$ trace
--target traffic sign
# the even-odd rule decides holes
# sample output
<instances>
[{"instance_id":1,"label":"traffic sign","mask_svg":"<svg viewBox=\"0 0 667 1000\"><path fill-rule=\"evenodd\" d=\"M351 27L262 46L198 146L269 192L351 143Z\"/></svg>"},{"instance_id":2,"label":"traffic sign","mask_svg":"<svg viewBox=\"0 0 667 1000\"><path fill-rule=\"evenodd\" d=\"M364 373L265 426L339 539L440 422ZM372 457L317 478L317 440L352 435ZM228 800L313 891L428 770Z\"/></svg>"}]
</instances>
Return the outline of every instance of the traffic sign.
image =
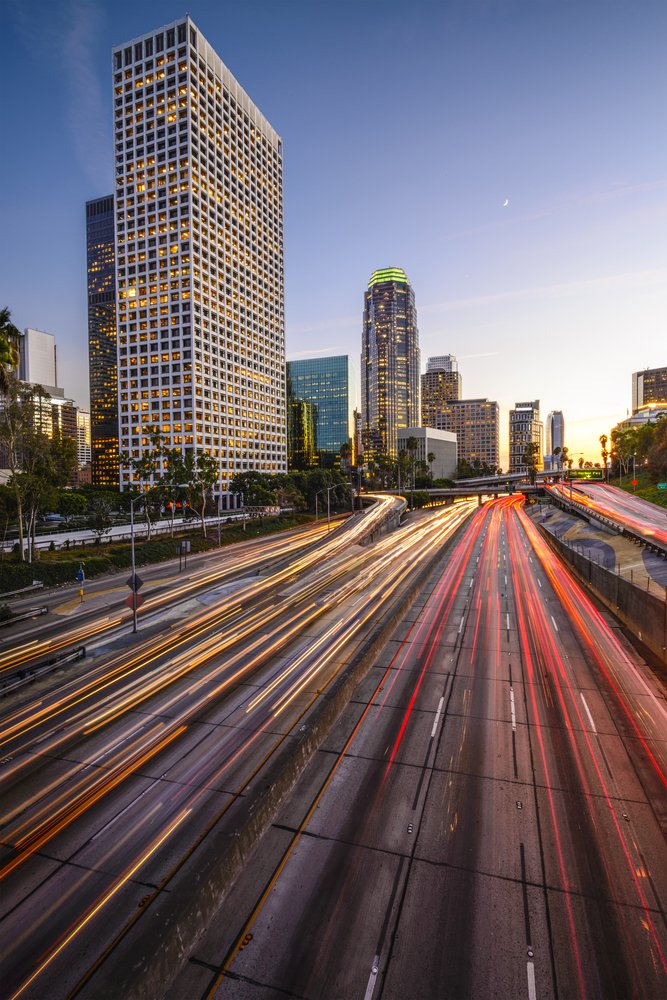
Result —
<instances>
[{"instance_id":1,"label":"traffic sign","mask_svg":"<svg viewBox=\"0 0 667 1000\"><path fill-rule=\"evenodd\" d=\"M631 482L631 485L635 488L638 483L639 482L635 479L634 478Z\"/></svg>"},{"instance_id":2,"label":"traffic sign","mask_svg":"<svg viewBox=\"0 0 667 1000\"><path fill-rule=\"evenodd\" d=\"M135 592L129 594L125 600L126 605L131 609L137 609L143 604L145 599L142 596Z\"/></svg>"},{"instance_id":3,"label":"traffic sign","mask_svg":"<svg viewBox=\"0 0 667 1000\"><path fill-rule=\"evenodd\" d=\"M85 574L82 564L76 572L75 577L77 582L82 583L85 581Z\"/></svg>"},{"instance_id":4,"label":"traffic sign","mask_svg":"<svg viewBox=\"0 0 667 1000\"><path fill-rule=\"evenodd\" d=\"M667 483L658 483L656 487L660 490L667 490Z\"/></svg>"},{"instance_id":5,"label":"traffic sign","mask_svg":"<svg viewBox=\"0 0 667 1000\"><path fill-rule=\"evenodd\" d=\"M127 586L136 593L140 589L144 581L138 576L139 575L135 573L129 577L127 581Z\"/></svg>"}]
</instances>

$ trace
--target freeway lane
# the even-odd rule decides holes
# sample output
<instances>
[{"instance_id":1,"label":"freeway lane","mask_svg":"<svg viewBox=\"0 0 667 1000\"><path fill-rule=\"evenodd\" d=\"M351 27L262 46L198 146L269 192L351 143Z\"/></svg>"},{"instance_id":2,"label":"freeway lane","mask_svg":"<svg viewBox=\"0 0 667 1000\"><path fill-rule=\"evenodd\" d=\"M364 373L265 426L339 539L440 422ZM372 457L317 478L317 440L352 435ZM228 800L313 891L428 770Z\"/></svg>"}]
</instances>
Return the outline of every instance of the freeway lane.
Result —
<instances>
[{"instance_id":1,"label":"freeway lane","mask_svg":"<svg viewBox=\"0 0 667 1000\"><path fill-rule=\"evenodd\" d=\"M572 490L565 484L556 484L548 488L562 496L566 500L573 500L646 538L649 541L659 542L663 546L667 546L667 510L614 486L601 483L578 482Z\"/></svg>"},{"instance_id":2,"label":"freeway lane","mask_svg":"<svg viewBox=\"0 0 667 1000\"><path fill-rule=\"evenodd\" d=\"M164 582L158 579L157 585L151 586L150 576L160 575L160 566L140 567L139 575L146 580L147 586L142 595L146 600L137 613L143 626L165 609L190 600L198 594L252 572L265 570L277 561L291 558L319 541L324 544L328 543L326 525L318 523L271 538L262 538L225 548L217 553L215 560L207 559L204 567L185 576ZM58 618L32 622L29 627L23 626L20 632L0 638L0 677L43 661L48 657L80 645L104 638L119 630L126 631L131 625L131 613L127 612L124 603L129 591L116 589L103 607L84 604L77 610L75 621L69 624ZM94 586L98 588L103 581L95 581ZM92 597L88 584L88 598Z\"/></svg>"},{"instance_id":3,"label":"freeway lane","mask_svg":"<svg viewBox=\"0 0 667 1000\"><path fill-rule=\"evenodd\" d=\"M657 998L665 995L667 864L664 835L666 703L653 678L556 561L514 498L493 502L477 513L425 592L420 606L406 619L360 688L334 733L320 751L168 996L252 999L269 996L373 1000L486 997Z\"/></svg>"},{"instance_id":4,"label":"freeway lane","mask_svg":"<svg viewBox=\"0 0 667 1000\"><path fill-rule=\"evenodd\" d=\"M164 667L150 660L118 695L120 701L100 704L99 693L82 717L80 703L72 697L57 718L52 714L37 746L24 742L27 723L19 725L3 773L3 978L11 996L44 996L44 982L50 982L49 997L63 996L114 935L159 892L181 858L186 858L214 822L222 822L251 783L261 781L261 768L308 710L349 653L357 632L373 619L380 599L390 604L392 593L472 510L472 504L462 504L405 527L368 550L346 544L338 556L288 586L276 608L276 595L253 612L224 622L237 649L223 657L218 632L203 631L197 655L192 646L163 654L166 670L175 672L168 687L160 684L146 696L145 688ZM193 659L198 655L206 669L193 673ZM178 677L180 655L188 669ZM124 702L136 693L142 700Z\"/></svg>"}]
</instances>

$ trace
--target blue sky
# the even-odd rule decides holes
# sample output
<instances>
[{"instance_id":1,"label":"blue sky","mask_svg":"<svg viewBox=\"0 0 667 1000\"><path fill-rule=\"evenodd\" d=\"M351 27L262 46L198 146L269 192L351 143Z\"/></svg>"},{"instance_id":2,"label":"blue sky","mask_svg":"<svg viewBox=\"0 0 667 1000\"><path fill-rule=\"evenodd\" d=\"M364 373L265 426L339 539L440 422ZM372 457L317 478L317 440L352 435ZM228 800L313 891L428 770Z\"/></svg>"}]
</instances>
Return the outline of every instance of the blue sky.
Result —
<instances>
[{"instance_id":1,"label":"blue sky","mask_svg":"<svg viewBox=\"0 0 667 1000\"><path fill-rule=\"evenodd\" d=\"M663 0L340 0L188 0L187 11L283 138L285 154L287 356L348 352L359 362L363 292L372 269L392 265L405 268L416 292L423 362L429 354L453 353L459 357L465 396L487 396L501 403L501 453L507 437L507 410L517 400L540 398L543 411L563 409L569 446L597 461L597 440L629 407L631 371L667 364L667 7ZM111 47L184 15L185 8L160 0L5 0L3 7L2 105L4 152L0 166L3 230L0 252L0 303L9 305L16 325L44 328L57 336L62 384L83 405L87 400L84 201L111 191Z\"/></svg>"}]
</instances>

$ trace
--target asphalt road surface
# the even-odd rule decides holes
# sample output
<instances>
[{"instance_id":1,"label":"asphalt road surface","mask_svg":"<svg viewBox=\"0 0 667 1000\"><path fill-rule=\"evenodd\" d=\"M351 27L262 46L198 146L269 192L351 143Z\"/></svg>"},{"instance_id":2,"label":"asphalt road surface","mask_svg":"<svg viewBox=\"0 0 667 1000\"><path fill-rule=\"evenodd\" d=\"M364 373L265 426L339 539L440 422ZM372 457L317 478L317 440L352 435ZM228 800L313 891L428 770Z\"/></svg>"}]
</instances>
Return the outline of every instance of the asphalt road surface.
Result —
<instances>
[{"instance_id":1,"label":"asphalt road surface","mask_svg":"<svg viewBox=\"0 0 667 1000\"><path fill-rule=\"evenodd\" d=\"M667 716L663 690L608 617L600 614L548 548L516 498L504 498L477 512L365 679L336 728L315 757L177 980L165 994L172 1000L195 998L337 1000L453 1000L497 998L621 1000L667 996L665 904L667 900Z\"/></svg>"}]
</instances>

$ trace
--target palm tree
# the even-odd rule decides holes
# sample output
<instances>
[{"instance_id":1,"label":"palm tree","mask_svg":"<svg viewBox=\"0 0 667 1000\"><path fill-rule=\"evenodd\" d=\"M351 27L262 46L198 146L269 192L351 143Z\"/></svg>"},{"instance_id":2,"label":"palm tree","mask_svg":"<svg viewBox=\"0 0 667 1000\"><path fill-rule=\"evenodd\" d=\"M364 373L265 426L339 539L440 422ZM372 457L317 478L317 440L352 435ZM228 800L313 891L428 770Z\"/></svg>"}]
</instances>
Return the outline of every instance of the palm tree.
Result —
<instances>
[{"instance_id":1,"label":"palm tree","mask_svg":"<svg viewBox=\"0 0 667 1000\"><path fill-rule=\"evenodd\" d=\"M433 480L433 474L432 465L436 459L436 455L432 452L428 452L427 459L431 481Z\"/></svg>"},{"instance_id":2,"label":"palm tree","mask_svg":"<svg viewBox=\"0 0 667 1000\"><path fill-rule=\"evenodd\" d=\"M409 436L406 442L406 448L410 456L412 468L412 487L414 490L415 468L415 456L419 447L419 443L417 438L413 436Z\"/></svg>"},{"instance_id":3,"label":"palm tree","mask_svg":"<svg viewBox=\"0 0 667 1000\"><path fill-rule=\"evenodd\" d=\"M11 314L8 307L2 307L0 311L0 392L6 395L9 387L7 368L17 368L19 359L19 347L21 334L11 321Z\"/></svg>"},{"instance_id":4,"label":"palm tree","mask_svg":"<svg viewBox=\"0 0 667 1000\"><path fill-rule=\"evenodd\" d=\"M601 454L603 461L603 467L605 470L605 481L608 477L607 466L607 461L609 457L609 453L607 449L608 438L606 434L602 434L599 439L602 448Z\"/></svg>"}]
</instances>

